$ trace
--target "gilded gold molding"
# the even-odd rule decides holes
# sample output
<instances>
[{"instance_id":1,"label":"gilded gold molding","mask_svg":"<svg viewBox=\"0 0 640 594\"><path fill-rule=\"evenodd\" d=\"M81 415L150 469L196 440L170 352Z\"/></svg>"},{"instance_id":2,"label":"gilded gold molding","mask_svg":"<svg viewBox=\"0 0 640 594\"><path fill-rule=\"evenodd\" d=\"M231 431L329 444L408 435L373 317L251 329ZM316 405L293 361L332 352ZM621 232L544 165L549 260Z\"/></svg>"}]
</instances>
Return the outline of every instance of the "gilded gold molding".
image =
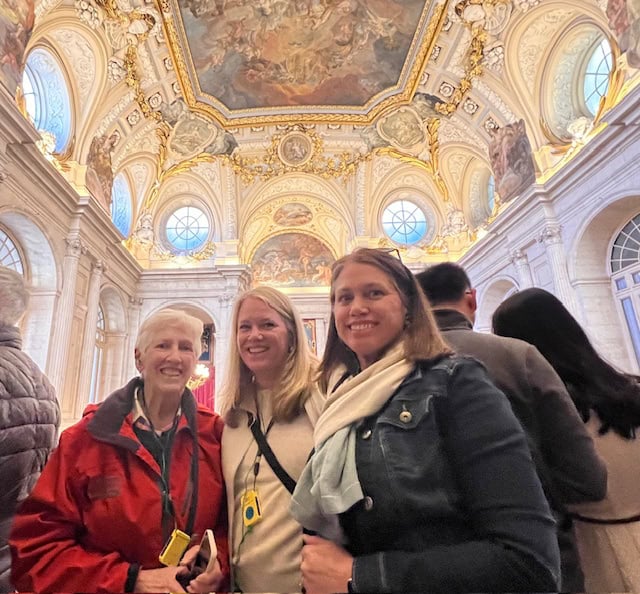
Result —
<instances>
[{"instance_id":1,"label":"gilded gold molding","mask_svg":"<svg viewBox=\"0 0 640 594\"><path fill-rule=\"evenodd\" d=\"M372 157L371 153L354 155L346 151L330 157L324 156L324 143L318 134L299 125L293 125L272 136L270 146L266 149L266 153L258 157L248 158L235 154L218 156L222 161L228 164L231 168L240 178L246 186L258 180L265 181L287 173L303 173L316 175L325 179L332 178L341 178L345 180L356 172L358 166ZM290 164L283 160L279 150L282 140L293 131L298 131L308 137L311 143L311 156L298 165Z\"/></svg>"},{"instance_id":2,"label":"gilded gold molding","mask_svg":"<svg viewBox=\"0 0 640 594\"><path fill-rule=\"evenodd\" d=\"M374 149L374 154L384 156L389 156L405 163L409 163L428 172L441 193L442 197L445 202L449 202L449 191L440 173L439 164L439 145L438 132L440 124L440 119L436 118L432 118L427 121L427 130L429 145L430 161L425 161L417 157L406 154L392 147L386 147Z\"/></svg>"}]
</instances>

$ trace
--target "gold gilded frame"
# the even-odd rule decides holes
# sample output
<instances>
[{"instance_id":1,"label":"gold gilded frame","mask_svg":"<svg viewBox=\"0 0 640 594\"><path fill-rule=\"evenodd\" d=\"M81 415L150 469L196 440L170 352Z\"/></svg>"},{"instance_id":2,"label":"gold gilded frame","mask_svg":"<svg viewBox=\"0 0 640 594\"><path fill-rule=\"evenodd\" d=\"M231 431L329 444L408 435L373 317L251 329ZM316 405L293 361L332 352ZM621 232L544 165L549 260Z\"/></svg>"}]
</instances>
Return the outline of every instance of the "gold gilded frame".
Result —
<instances>
[{"instance_id":1,"label":"gold gilded frame","mask_svg":"<svg viewBox=\"0 0 640 594\"><path fill-rule=\"evenodd\" d=\"M364 105L357 108L350 106L304 106L305 109L322 109L328 112L300 113L301 106L286 106L270 108L254 108L242 110L229 110L214 97L203 93L196 81L192 81L189 73L195 71L189 52L185 57L181 41L186 37L178 6L180 0L155 0L162 15L162 24L181 89L186 102L190 108L208 115L224 127L241 127L298 122L342 124L371 124L382 112L394 107L409 103L415 93L445 19L449 0L445 0L431 7L427 2L415 31L424 31L418 38L414 37L408 51L408 59L403 66L399 78L406 81L403 88L390 87L374 96ZM393 96L378 101L379 95L398 90ZM211 103L198 100L197 96L205 96L210 99ZM272 113L256 115L257 111L267 111ZM356 109L365 113L347 113ZM431 12L429 23L425 22ZM231 112L230 117L224 114Z\"/></svg>"}]
</instances>

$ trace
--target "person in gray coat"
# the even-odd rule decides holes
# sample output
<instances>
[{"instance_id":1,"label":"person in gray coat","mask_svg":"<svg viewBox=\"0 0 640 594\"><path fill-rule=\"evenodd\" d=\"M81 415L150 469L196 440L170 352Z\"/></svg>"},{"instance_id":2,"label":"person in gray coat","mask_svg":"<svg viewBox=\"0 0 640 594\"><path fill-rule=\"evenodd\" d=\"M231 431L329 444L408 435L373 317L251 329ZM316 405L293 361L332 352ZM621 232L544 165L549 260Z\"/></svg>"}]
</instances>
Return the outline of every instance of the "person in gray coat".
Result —
<instances>
[{"instance_id":1,"label":"person in gray coat","mask_svg":"<svg viewBox=\"0 0 640 594\"><path fill-rule=\"evenodd\" d=\"M13 591L10 581L11 556L8 544L8 538L14 514L18 506L28 495L35 484L56 442L60 418L60 410L54 389L46 377L28 355L21 350L22 342L20 331L17 325L25 312L29 301L29 292L21 275L12 269L0 266L0 486L0 580L0 592Z\"/></svg>"},{"instance_id":2,"label":"person in gray coat","mask_svg":"<svg viewBox=\"0 0 640 594\"><path fill-rule=\"evenodd\" d=\"M523 341L473 331L473 325L477 308L476 293L463 267L449 262L432 266L415 276L432 306L437 323L447 343L458 353L473 356L484 364L492 381L504 392L525 431L538 474L558 524L557 529L562 565L561 591L577 592L584 591L584 581L567 512L563 506L568 504L598 501L605 497L607 486L606 464L597 454L593 443L562 381L553 368L535 347Z\"/></svg>"}]
</instances>

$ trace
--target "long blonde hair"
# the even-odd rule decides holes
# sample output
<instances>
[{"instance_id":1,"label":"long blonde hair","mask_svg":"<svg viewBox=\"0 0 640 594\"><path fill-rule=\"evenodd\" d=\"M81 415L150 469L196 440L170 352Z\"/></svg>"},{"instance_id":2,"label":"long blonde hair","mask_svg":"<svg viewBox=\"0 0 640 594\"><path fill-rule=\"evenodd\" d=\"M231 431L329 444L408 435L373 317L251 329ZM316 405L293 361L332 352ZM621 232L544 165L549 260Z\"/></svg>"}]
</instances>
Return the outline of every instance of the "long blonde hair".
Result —
<instances>
[{"instance_id":1,"label":"long blonde hair","mask_svg":"<svg viewBox=\"0 0 640 594\"><path fill-rule=\"evenodd\" d=\"M304 404L311 394L317 361L308 344L301 317L288 297L276 289L266 286L261 286L245 292L239 296L234 304L225 378L220 393L221 413L226 423L233 427L239 425L238 410L242 401L255 396L257 389L251 372L244 363L241 358L237 343L237 336L239 311L246 298L258 298L278 313L282 318L287 329L289 341L289 352L279 381L272 394L273 417L276 421L285 422L291 421L303 410Z\"/></svg>"},{"instance_id":2,"label":"long blonde hair","mask_svg":"<svg viewBox=\"0 0 640 594\"><path fill-rule=\"evenodd\" d=\"M335 298L335 283L347 264L355 263L373 266L386 274L396 289L407 312L407 324L404 331L404 340L405 355L409 361L429 361L448 354L452 352L443 339L427 300L410 270L396 257L385 249L360 248L335 262L332 268L331 289L330 295L332 310L324 355L320 364L318 378L321 391L326 392L331 374L339 365L344 364L350 369L356 366L356 356L338 336L333 309Z\"/></svg>"}]
</instances>

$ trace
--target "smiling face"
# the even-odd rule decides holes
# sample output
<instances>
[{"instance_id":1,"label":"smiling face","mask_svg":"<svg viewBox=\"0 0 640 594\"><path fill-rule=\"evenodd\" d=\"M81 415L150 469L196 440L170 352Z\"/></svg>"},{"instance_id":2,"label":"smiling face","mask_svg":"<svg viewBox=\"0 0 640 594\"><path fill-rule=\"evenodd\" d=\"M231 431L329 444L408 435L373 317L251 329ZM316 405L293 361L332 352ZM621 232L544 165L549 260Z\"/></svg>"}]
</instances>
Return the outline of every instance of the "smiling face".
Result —
<instances>
[{"instance_id":1,"label":"smiling face","mask_svg":"<svg viewBox=\"0 0 640 594\"><path fill-rule=\"evenodd\" d=\"M289 353L290 341L290 334L284 319L277 311L265 303L262 299L254 297L247 297L242 303L238 312L237 335L237 345L242 361L254 376L256 382L260 388L271 388L280 377L284 368Z\"/></svg>"},{"instance_id":2,"label":"smiling face","mask_svg":"<svg viewBox=\"0 0 640 594\"><path fill-rule=\"evenodd\" d=\"M148 402L155 397L166 397L179 398L182 394L187 383L194 372L197 360L193 338L193 331L181 324L170 324L159 328L150 335L146 347L143 351L135 349L136 366L144 381L145 398Z\"/></svg>"},{"instance_id":3,"label":"smiling face","mask_svg":"<svg viewBox=\"0 0 640 594\"><path fill-rule=\"evenodd\" d=\"M334 281L333 292L334 296L333 309L336 328L339 337L357 356L361 369L366 368L380 358L389 347L398 341L403 332L405 317L407 311L395 286L387 274L375 266L358 263L347 263Z\"/></svg>"}]
</instances>

